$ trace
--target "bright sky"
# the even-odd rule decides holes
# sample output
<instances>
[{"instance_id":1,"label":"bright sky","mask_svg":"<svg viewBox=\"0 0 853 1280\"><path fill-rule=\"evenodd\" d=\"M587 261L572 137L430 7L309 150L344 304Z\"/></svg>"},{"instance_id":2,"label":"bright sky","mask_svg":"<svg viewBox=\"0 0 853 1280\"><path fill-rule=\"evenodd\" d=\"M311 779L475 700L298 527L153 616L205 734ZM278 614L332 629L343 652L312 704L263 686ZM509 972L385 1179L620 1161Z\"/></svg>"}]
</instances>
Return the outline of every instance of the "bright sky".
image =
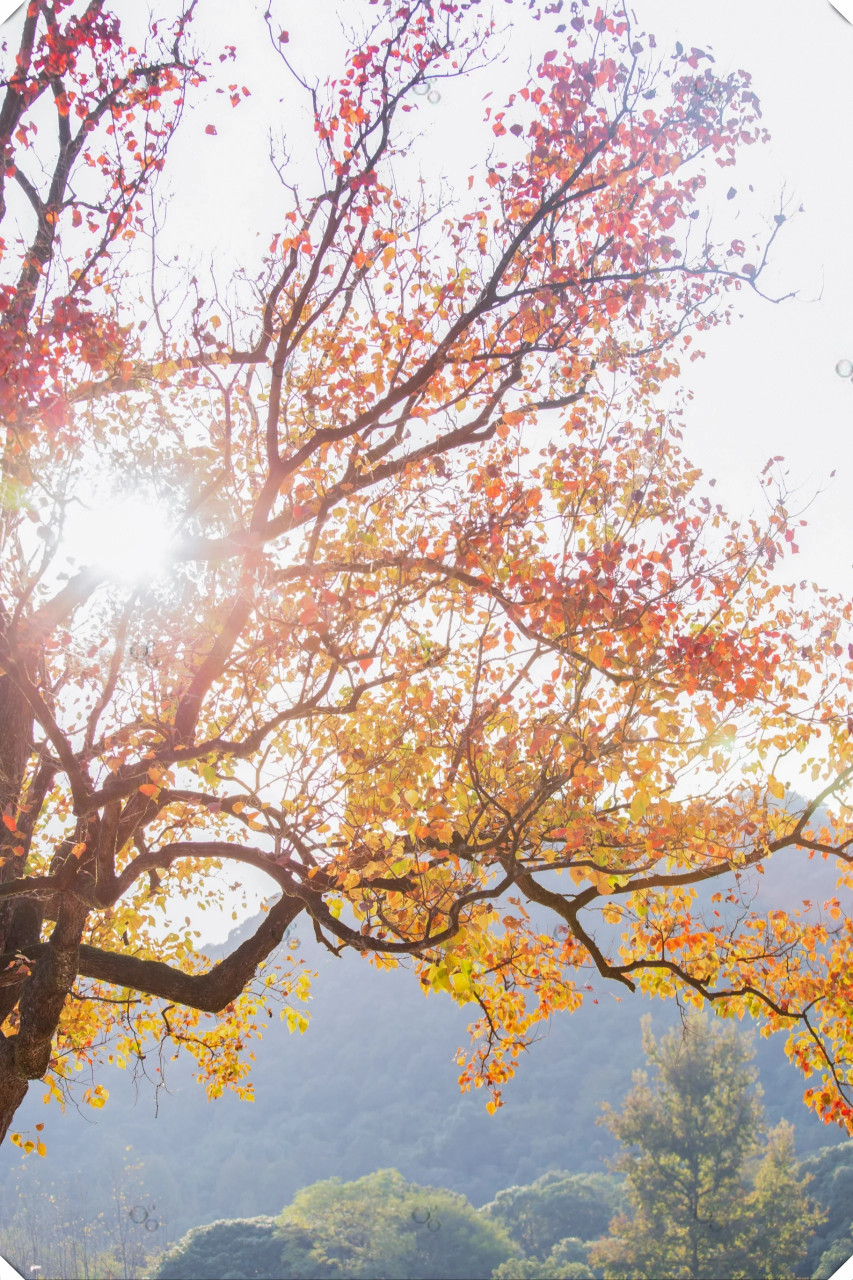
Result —
<instances>
[{"instance_id":1,"label":"bright sky","mask_svg":"<svg viewBox=\"0 0 853 1280\"><path fill-rule=\"evenodd\" d=\"M717 72L742 68L751 72L773 143L745 148L736 169L717 170L719 187L738 186L739 199L715 209L718 226L734 218L739 232L768 224L785 194L791 218L777 238L763 288L774 295L797 291L799 298L776 305L742 293L743 320L701 337L708 359L683 366L683 382L695 392L684 446L691 458L718 481L717 494L733 511L744 512L762 504L756 477L771 455L785 455L789 483L804 503L836 477L812 505L793 576L815 578L840 590L853 590L853 511L853 382L835 374L837 361L853 355L853 236L848 228L853 196L847 125L853 118L853 27L825 0L638 0L633 9L638 25L656 34L659 47L680 42L714 52ZM199 25L207 49L236 41L238 54L233 79L250 84L254 96L233 112L222 96L196 110L172 157L180 160L169 232L194 246L200 262L210 252L249 261L269 242L283 194L267 158L269 124L295 140L307 120L296 87L284 79L260 18L267 1L243 0L249 14L236 30L229 0L204 0ZM481 121L486 92L498 103L524 80L528 61L555 43L553 28L567 13L537 25L515 10L518 19L504 58L465 81L443 83L439 104L419 100L422 137L416 149L417 164L429 183L445 175L453 185L480 163L493 135ZM336 0L272 6L291 36L286 50L296 67L315 74L334 69L342 43L334 39ZM295 151L293 172L309 183L314 171L308 154ZM216 123L217 137L202 133L208 122ZM362 6L354 4L346 9L354 22Z\"/></svg>"},{"instance_id":2,"label":"bright sky","mask_svg":"<svg viewBox=\"0 0 853 1280\"><path fill-rule=\"evenodd\" d=\"M755 476L770 455L784 454L791 482L807 500L837 468L837 477L807 512L810 526L798 540L802 552L788 571L792 577L808 576L847 594L853 587L853 384L835 374L837 361L853 355L853 238L850 233L853 181L845 133L853 114L853 27L825 0L712 0L639 0L637 14L649 28L715 52L718 71L741 67L750 71L773 142L768 148L748 147L735 173L754 185L756 202L772 215L776 194L784 188L794 209L805 208L778 236L766 291L782 294L796 288L799 299L775 306L744 296L744 318L738 324L702 337L708 359L684 368L684 381L695 390L685 443L688 452L706 472L717 476L731 508L752 506Z\"/></svg>"},{"instance_id":3,"label":"bright sky","mask_svg":"<svg viewBox=\"0 0 853 1280\"><path fill-rule=\"evenodd\" d=\"M835 365L853 354L853 235L850 230L853 189L848 130L853 114L853 26L825 0L637 0L633 10L638 27L655 32L660 50L677 41L713 52L718 73L740 68L750 71L773 140L769 147L747 146L736 169L719 170L721 195L715 214L720 227L733 221L732 234L769 223L784 191L792 217L778 236L763 288L774 295L796 290L800 297L777 306L742 293L743 319L729 327L700 336L708 359L682 365L683 383L694 391L684 442L688 456L718 481L716 495L733 513L746 514L764 504L757 477L770 455L785 455L789 483L802 506L821 488L810 508L797 559L788 563L784 577L814 579L845 594L853 588L853 383L838 376ZM222 95L193 108L172 149L170 214L163 248L202 263L213 254L222 265L241 261L250 275L280 221L286 195L269 163L269 129L285 134L293 147L293 171L310 189L314 173L310 145L300 148L297 138L310 139L310 123L295 85L285 78L261 18L268 0L240 0L238 23L233 0L200 0L198 42L210 52L236 43L238 60L222 79L249 85L253 95L234 111ZM497 20L517 19L502 59L467 80L441 84L439 103L418 99L420 143L412 150L408 174L436 185L443 175L452 189L481 161L493 137L482 121L485 94L497 105L526 79L527 64L561 39L552 30L568 13L534 25L520 7L511 11L495 3ZM368 7L331 0L272 4L279 25L291 33L287 51L296 66L313 77L336 73L345 41L337 36L336 11L357 22ZM209 940L223 938L232 924L229 912L214 922L209 911L201 920ZM122 0L116 6L134 28L145 18L142 6ZM3 34L13 37L23 11L4 24ZM729 204L722 195L731 184L742 194ZM216 124L216 136L204 133L208 123Z\"/></svg>"}]
</instances>

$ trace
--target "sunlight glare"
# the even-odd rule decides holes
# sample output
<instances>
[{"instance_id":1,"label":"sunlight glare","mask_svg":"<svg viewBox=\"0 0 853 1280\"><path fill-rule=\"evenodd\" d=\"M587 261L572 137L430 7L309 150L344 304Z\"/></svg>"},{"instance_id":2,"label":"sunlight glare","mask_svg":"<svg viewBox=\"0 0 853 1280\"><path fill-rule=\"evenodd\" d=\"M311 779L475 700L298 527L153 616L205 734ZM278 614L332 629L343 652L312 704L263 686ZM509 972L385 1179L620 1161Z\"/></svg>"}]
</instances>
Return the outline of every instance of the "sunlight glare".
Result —
<instances>
[{"instance_id":1,"label":"sunlight glare","mask_svg":"<svg viewBox=\"0 0 853 1280\"><path fill-rule=\"evenodd\" d=\"M134 497L121 499L113 498L102 505L87 506L75 505L68 513L63 541L67 554L81 565L100 569L113 578L128 583L150 580L166 568L172 538L171 529L172 521L162 506L142 498Z\"/></svg>"}]
</instances>

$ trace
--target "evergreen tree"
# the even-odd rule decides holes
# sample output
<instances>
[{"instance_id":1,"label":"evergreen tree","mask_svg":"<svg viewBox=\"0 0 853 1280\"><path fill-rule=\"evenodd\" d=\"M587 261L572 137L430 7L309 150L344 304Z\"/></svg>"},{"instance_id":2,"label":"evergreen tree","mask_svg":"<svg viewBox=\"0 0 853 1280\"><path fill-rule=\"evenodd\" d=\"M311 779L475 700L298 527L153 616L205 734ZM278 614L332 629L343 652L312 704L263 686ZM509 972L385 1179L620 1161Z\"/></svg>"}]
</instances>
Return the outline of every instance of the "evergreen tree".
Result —
<instances>
[{"instance_id":1,"label":"evergreen tree","mask_svg":"<svg viewBox=\"0 0 853 1280\"><path fill-rule=\"evenodd\" d=\"M313 1238L313 1245L305 1260L305 1269L291 1273L317 1280L356 1280L430 1280L439 1276L447 1280L486 1280L498 1266L516 1250L503 1226L482 1217L464 1196L449 1190L407 1182L397 1170L385 1169L348 1183L332 1178L302 1189L277 1219L282 1230L298 1230Z\"/></svg>"},{"instance_id":2,"label":"evergreen tree","mask_svg":"<svg viewBox=\"0 0 853 1280\"><path fill-rule=\"evenodd\" d=\"M589 1246L576 1237L568 1237L556 1243L543 1260L532 1258L510 1258L495 1269L492 1274L492 1280L542 1280L544 1276L549 1280L594 1280L594 1273L585 1261Z\"/></svg>"},{"instance_id":3,"label":"evergreen tree","mask_svg":"<svg viewBox=\"0 0 853 1280\"><path fill-rule=\"evenodd\" d=\"M807 1244L807 1264L803 1272L814 1280L828 1280L841 1265L853 1256L853 1142L846 1142L833 1147L825 1147L800 1163L799 1173L811 1179L810 1190L814 1198L826 1211L826 1217Z\"/></svg>"},{"instance_id":4,"label":"evergreen tree","mask_svg":"<svg viewBox=\"0 0 853 1280\"><path fill-rule=\"evenodd\" d=\"M292 1228L285 1234L272 1216L260 1216L250 1219L231 1219L218 1221L193 1229L166 1251L159 1260L153 1280L261 1280L274 1276L282 1280L293 1275L307 1274L292 1265L294 1258L304 1261L313 1243L313 1238Z\"/></svg>"},{"instance_id":5,"label":"evergreen tree","mask_svg":"<svg viewBox=\"0 0 853 1280\"><path fill-rule=\"evenodd\" d=\"M407 1182L398 1171L388 1168L349 1183L333 1178L304 1187L278 1217L224 1220L191 1230L161 1257L154 1280L339 1280L365 1277L371 1280L424 1280L441 1275L445 1280L485 1280L515 1249L503 1226L480 1216L464 1196L443 1188L429 1187Z\"/></svg>"},{"instance_id":6,"label":"evergreen tree","mask_svg":"<svg viewBox=\"0 0 853 1280\"><path fill-rule=\"evenodd\" d=\"M624 1192L620 1181L611 1175L599 1173L575 1173L551 1170L528 1185L507 1187L479 1211L482 1215L503 1224L512 1240L516 1242L527 1259L546 1259L555 1246L569 1238L591 1241L605 1234L609 1222L624 1206ZM585 1258L567 1259L581 1262Z\"/></svg>"},{"instance_id":7,"label":"evergreen tree","mask_svg":"<svg viewBox=\"0 0 853 1280\"><path fill-rule=\"evenodd\" d=\"M606 1107L603 1122L627 1148L615 1164L626 1176L633 1217L619 1216L611 1224L609 1237L593 1247L589 1256L593 1267L602 1266L607 1280L629 1277L634 1280L745 1278L797 1276L807 1238L820 1220L795 1175L794 1151L789 1127L782 1125L765 1136L751 1045L731 1024L714 1024L702 1017L689 1017L682 1028L655 1040L646 1022L643 1045L656 1078L640 1071L620 1113Z\"/></svg>"}]
</instances>

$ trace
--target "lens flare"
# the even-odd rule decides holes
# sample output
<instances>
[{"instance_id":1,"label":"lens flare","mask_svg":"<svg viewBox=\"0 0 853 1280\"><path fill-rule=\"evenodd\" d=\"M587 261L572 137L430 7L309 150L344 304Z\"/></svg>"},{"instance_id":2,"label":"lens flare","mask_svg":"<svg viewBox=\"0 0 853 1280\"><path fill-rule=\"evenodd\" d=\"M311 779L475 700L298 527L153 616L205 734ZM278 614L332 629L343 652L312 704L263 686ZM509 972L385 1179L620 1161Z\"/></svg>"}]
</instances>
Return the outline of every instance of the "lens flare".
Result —
<instances>
[{"instance_id":1,"label":"lens flare","mask_svg":"<svg viewBox=\"0 0 853 1280\"><path fill-rule=\"evenodd\" d=\"M171 520L162 506L139 497L113 498L100 505L74 505L68 513L63 543L67 554L80 564L101 570L114 579L127 583L144 582L157 577L167 567L171 542Z\"/></svg>"}]
</instances>

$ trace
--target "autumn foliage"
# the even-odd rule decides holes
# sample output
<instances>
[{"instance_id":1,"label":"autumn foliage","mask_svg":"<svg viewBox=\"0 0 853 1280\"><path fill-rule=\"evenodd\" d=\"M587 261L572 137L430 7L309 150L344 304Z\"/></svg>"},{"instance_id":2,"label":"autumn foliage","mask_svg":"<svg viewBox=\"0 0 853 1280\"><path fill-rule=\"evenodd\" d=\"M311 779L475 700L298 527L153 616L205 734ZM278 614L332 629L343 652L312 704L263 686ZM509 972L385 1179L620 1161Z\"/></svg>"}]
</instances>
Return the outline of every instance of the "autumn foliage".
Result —
<instances>
[{"instance_id":1,"label":"autumn foliage","mask_svg":"<svg viewBox=\"0 0 853 1280\"><path fill-rule=\"evenodd\" d=\"M846 785L851 775L849 605L781 585L778 562L796 536L770 470L763 519L729 520L682 453L677 377L697 333L730 317L738 289L755 289L784 212L757 245L713 240L702 195L706 180L764 133L747 73L719 76L703 50L660 51L622 12L579 3L518 12L557 31L534 76L488 115L495 149L448 205L394 178L416 138L424 88L483 66L500 35L477 0L365 4L363 38L337 79L315 89L288 34L267 15L287 94L311 107L321 179L283 187L282 208L257 213L268 249L218 293L184 277L182 307L161 310L155 186L187 103L224 88L238 116L245 97L238 49L196 51L192 4L133 45L106 0L31 0L0 110L4 212L0 394L4 426L0 584L0 1134L35 1078L61 1096L83 1062L138 1060L157 1043L193 1052L210 1091L247 1090L248 1044L275 1003L297 1027L309 969L281 940L297 916L309 917L319 945L356 948L381 965L408 959L423 986L471 1005L473 1046L460 1079L491 1090L490 1107L543 1018L581 1005L596 977L756 1019L764 1031L787 1030L791 1055L819 1081L806 1098L824 1117L852 1126L850 920L837 898L817 910L757 909L755 879L770 858L835 857L848 888ZM74 506L105 485L122 501L143 492L171 528L166 557L134 580L93 561L62 575ZM237 899L245 867L265 872L274 901L255 934L211 968L180 903ZM814 788L805 801L788 790L791 760Z\"/></svg>"}]
</instances>

